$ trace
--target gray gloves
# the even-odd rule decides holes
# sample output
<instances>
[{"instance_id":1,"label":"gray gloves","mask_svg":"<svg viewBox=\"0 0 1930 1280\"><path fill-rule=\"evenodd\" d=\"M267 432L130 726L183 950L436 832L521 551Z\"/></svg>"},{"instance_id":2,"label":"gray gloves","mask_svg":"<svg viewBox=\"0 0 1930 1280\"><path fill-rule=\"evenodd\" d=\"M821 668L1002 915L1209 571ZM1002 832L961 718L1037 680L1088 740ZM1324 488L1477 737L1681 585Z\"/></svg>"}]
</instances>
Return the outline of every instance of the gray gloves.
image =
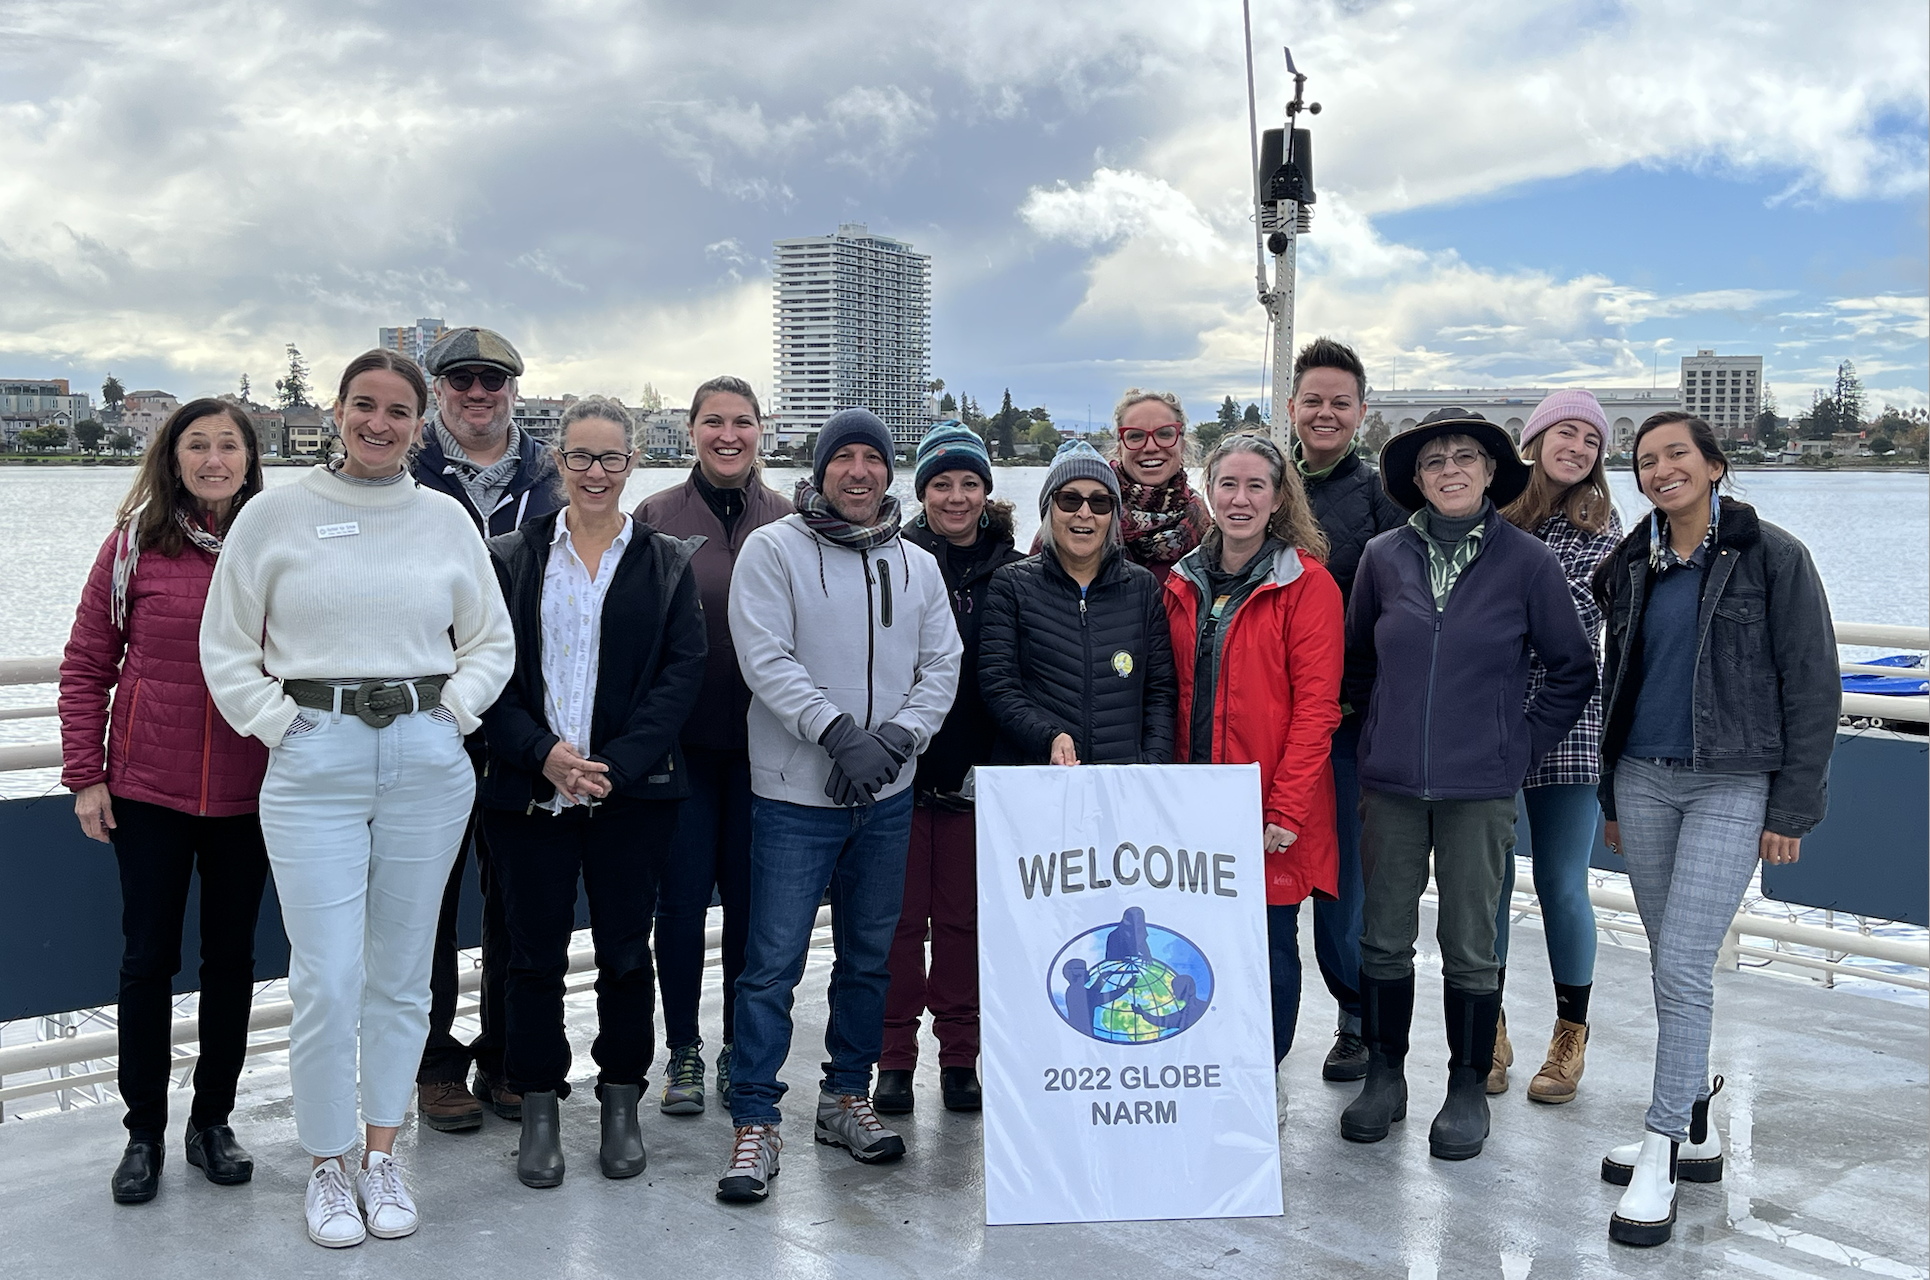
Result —
<instances>
[{"instance_id":1,"label":"gray gloves","mask_svg":"<svg viewBox=\"0 0 1930 1280\"><path fill-rule=\"evenodd\" d=\"M872 803L876 793L895 781L903 766L914 755L915 737L905 729L890 722L871 732L859 728L849 714L840 714L827 728L818 741L831 757L832 767L823 793L838 806L860 806Z\"/></svg>"}]
</instances>

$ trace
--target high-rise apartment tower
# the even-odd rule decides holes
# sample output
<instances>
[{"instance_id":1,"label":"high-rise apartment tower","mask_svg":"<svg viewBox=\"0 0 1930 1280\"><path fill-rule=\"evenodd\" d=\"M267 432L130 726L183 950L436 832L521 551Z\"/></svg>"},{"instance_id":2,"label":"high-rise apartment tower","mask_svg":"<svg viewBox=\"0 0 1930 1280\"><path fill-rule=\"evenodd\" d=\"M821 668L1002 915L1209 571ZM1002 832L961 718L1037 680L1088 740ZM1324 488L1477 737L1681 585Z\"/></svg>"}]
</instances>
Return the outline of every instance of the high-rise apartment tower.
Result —
<instances>
[{"instance_id":1,"label":"high-rise apartment tower","mask_svg":"<svg viewBox=\"0 0 1930 1280\"><path fill-rule=\"evenodd\" d=\"M834 235L775 241L774 280L775 340L775 424L780 442L800 441L839 409L864 406L886 422L899 449L911 451L929 426L928 389L930 370L930 259L905 242L871 234L864 224L842 224Z\"/></svg>"},{"instance_id":2,"label":"high-rise apartment tower","mask_svg":"<svg viewBox=\"0 0 1930 1280\"><path fill-rule=\"evenodd\" d=\"M1750 434L1761 407L1763 361L1761 356L1718 356L1713 349L1700 349L1695 356L1681 358L1681 393L1683 409L1707 421L1721 439L1738 439Z\"/></svg>"},{"instance_id":3,"label":"high-rise apartment tower","mask_svg":"<svg viewBox=\"0 0 1930 1280\"><path fill-rule=\"evenodd\" d=\"M427 351L448 331L442 318L418 318L413 326L379 327L379 346L410 357L419 365L424 363Z\"/></svg>"}]
</instances>

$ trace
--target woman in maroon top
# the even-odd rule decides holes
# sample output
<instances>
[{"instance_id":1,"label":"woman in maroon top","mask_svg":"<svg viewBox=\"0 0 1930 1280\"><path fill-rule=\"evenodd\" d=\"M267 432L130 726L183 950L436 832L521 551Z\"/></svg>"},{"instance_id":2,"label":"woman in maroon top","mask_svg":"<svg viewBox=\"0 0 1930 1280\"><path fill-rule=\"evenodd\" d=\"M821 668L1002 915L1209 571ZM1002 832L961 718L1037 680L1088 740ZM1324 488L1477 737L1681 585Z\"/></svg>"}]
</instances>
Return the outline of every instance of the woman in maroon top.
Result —
<instances>
[{"instance_id":1,"label":"woman in maroon top","mask_svg":"<svg viewBox=\"0 0 1930 1280\"><path fill-rule=\"evenodd\" d=\"M235 733L215 709L203 678L198 644L201 618L222 537L242 504L263 487L258 445L251 422L238 408L215 399L197 399L175 411L149 447L140 472L89 575L59 673L64 784L76 794L76 813L85 835L113 845L120 868L125 946L119 988L119 1076L129 1140L110 1187L119 1203L143 1203L156 1195L163 1161L172 1023L171 983L178 970L191 872L200 871L199 1056L186 1138L186 1158L219 1185L246 1183L254 1165L227 1125L244 1056L254 977L254 937L267 864L255 806L267 759L263 745Z\"/></svg>"},{"instance_id":2,"label":"woman in maroon top","mask_svg":"<svg viewBox=\"0 0 1930 1280\"><path fill-rule=\"evenodd\" d=\"M655 927L655 953L669 1058L660 1110L666 1114L695 1115L706 1109L698 1014L703 974L705 920L714 890L723 904L721 1045L715 1087L728 1107L735 983L743 968L747 932L751 792L746 720L751 695L740 673L728 623L730 581L738 552L752 531L791 512L793 503L761 482L757 463L762 421L754 390L742 379L722 375L703 384L694 395L687 422L698 461L684 485L652 495L636 508L635 518L670 536L706 539L691 561L706 619L709 653L702 692L681 736L692 793L679 807L678 827L660 872Z\"/></svg>"}]
</instances>

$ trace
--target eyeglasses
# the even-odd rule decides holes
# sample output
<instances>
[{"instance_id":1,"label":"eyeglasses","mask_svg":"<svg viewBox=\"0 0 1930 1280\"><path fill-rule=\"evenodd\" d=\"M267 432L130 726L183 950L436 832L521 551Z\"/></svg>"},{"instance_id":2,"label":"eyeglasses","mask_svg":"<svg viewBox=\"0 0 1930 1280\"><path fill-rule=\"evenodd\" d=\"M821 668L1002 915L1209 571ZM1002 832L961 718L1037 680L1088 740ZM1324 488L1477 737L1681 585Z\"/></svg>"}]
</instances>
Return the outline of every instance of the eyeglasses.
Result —
<instances>
[{"instance_id":1,"label":"eyeglasses","mask_svg":"<svg viewBox=\"0 0 1930 1280\"><path fill-rule=\"evenodd\" d=\"M634 452L616 452L592 453L585 451L573 450L562 452L561 456L565 466L573 472L587 472L593 464L600 464L606 473L617 474L627 470L631 464Z\"/></svg>"},{"instance_id":2,"label":"eyeglasses","mask_svg":"<svg viewBox=\"0 0 1930 1280\"><path fill-rule=\"evenodd\" d=\"M1169 423L1150 430L1138 428L1122 428L1118 435L1123 448L1137 452L1146 448L1149 439L1161 447L1170 447L1179 441L1183 428L1179 423Z\"/></svg>"},{"instance_id":3,"label":"eyeglasses","mask_svg":"<svg viewBox=\"0 0 1930 1280\"><path fill-rule=\"evenodd\" d=\"M493 393L501 391L510 376L500 370L486 369L460 369L443 375L444 379L451 389L460 393L468 392L478 380L487 392Z\"/></svg>"},{"instance_id":4,"label":"eyeglasses","mask_svg":"<svg viewBox=\"0 0 1930 1280\"><path fill-rule=\"evenodd\" d=\"M1107 516L1113 512L1116 502L1110 493L1083 494L1062 489L1054 494L1053 501L1059 510L1068 514L1075 514L1083 507L1088 507L1094 516Z\"/></svg>"},{"instance_id":5,"label":"eyeglasses","mask_svg":"<svg viewBox=\"0 0 1930 1280\"><path fill-rule=\"evenodd\" d=\"M1426 474L1433 475L1438 474L1444 470L1450 460L1461 470L1472 471L1487 455L1479 450L1463 449L1450 454L1435 454L1419 462L1419 470Z\"/></svg>"}]
</instances>

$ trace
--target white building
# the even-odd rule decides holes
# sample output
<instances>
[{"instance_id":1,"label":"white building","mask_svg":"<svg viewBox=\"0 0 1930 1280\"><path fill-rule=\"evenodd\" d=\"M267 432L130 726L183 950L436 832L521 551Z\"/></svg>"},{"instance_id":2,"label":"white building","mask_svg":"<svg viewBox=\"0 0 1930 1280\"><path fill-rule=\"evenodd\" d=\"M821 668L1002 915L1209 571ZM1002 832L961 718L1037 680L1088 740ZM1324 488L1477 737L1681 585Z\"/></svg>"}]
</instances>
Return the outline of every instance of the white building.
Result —
<instances>
[{"instance_id":1,"label":"white building","mask_svg":"<svg viewBox=\"0 0 1930 1280\"><path fill-rule=\"evenodd\" d=\"M61 425L71 426L94 416L88 394L71 392L68 379L32 379L28 380L0 380L0 417L16 420L31 419L42 426L64 415Z\"/></svg>"},{"instance_id":2,"label":"white building","mask_svg":"<svg viewBox=\"0 0 1930 1280\"><path fill-rule=\"evenodd\" d=\"M418 318L412 326L380 327L378 344L381 348L394 351L409 357L419 365L425 364L427 351L448 331L442 318Z\"/></svg>"},{"instance_id":3,"label":"white building","mask_svg":"<svg viewBox=\"0 0 1930 1280\"><path fill-rule=\"evenodd\" d=\"M1695 356L1681 358L1680 395L1685 408L1710 424L1721 439L1737 439L1753 432L1753 425L1760 412L1763 362L1761 356L1720 356L1710 349L1699 349Z\"/></svg>"},{"instance_id":4,"label":"white building","mask_svg":"<svg viewBox=\"0 0 1930 1280\"><path fill-rule=\"evenodd\" d=\"M1477 388L1379 391L1370 387L1365 408L1369 414L1378 412L1396 433L1415 427L1426 415L1444 407L1461 407L1474 412L1504 428L1517 438L1538 403L1558 388ZM1682 401L1674 389L1624 388L1589 388L1600 401L1614 436L1611 451L1626 451L1637 426L1653 413L1682 408Z\"/></svg>"},{"instance_id":5,"label":"white building","mask_svg":"<svg viewBox=\"0 0 1930 1280\"><path fill-rule=\"evenodd\" d=\"M693 451L686 413L676 409L658 410L638 413L637 448L651 458L664 459L682 458Z\"/></svg>"},{"instance_id":6,"label":"white building","mask_svg":"<svg viewBox=\"0 0 1930 1280\"><path fill-rule=\"evenodd\" d=\"M563 412L579 398L570 394L562 398L517 397L511 419L519 429L545 444L554 445L558 437L558 429Z\"/></svg>"},{"instance_id":7,"label":"white building","mask_svg":"<svg viewBox=\"0 0 1930 1280\"><path fill-rule=\"evenodd\" d=\"M121 403L120 428L132 436L138 448L145 449L150 439L164 424L181 403L173 394L157 389L143 389L127 392Z\"/></svg>"},{"instance_id":8,"label":"white building","mask_svg":"<svg viewBox=\"0 0 1930 1280\"><path fill-rule=\"evenodd\" d=\"M885 421L899 449L912 451L931 422L928 406L930 359L930 258L901 241L871 234L864 224L842 224L834 235L775 241L774 286L776 379L773 411L778 445L799 443L840 408L867 407Z\"/></svg>"}]
</instances>

